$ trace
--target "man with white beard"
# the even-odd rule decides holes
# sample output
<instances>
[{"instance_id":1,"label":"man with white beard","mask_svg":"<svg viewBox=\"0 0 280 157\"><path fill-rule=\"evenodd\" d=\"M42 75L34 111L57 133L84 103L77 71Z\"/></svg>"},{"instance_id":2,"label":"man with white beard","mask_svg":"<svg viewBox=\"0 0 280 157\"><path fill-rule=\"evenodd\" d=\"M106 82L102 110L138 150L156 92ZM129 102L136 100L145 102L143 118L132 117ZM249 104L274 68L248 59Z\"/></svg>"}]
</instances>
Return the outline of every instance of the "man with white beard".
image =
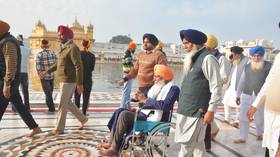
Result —
<instances>
[{"instance_id":1,"label":"man with white beard","mask_svg":"<svg viewBox=\"0 0 280 157\"><path fill-rule=\"evenodd\" d=\"M144 107L141 109L157 109L163 111L161 121L166 122L169 120L169 116L170 112L173 108L174 103L178 100L180 90L178 86L174 85L173 81L173 72L168 66L160 64L156 64L153 71L154 72L153 79L155 84L152 86L148 92L147 97L142 93L137 94L136 97L139 101L139 102L144 104ZM110 131L110 138L108 143L102 143L97 146L101 147L100 155L105 156L116 156L123 140L124 135L132 130L136 113L130 110L124 108L120 108L115 111L112 117L107 126L109 127ZM140 111L137 118L139 120L147 120L148 116Z\"/></svg>"},{"instance_id":2,"label":"man with white beard","mask_svg":"<svg viewBox=\"0 0 280 157\"><path fill-rule=\"evenodd\" d=\"M264 106L264 129L262 146L267 148L269 151L269 156L271 157L275 157L279 143L278 144L278 140L280 132L280 98L280 68L279 70L280 64L280 54L277 54L274 61L273 65L265 81L265 82L257 96L255 100L252 104L247 113L247 116L250 122L251 120L252 122L255 112L260 109ZM278 156L276 157L279 157L279 153Z\"/></svg>"},{"instance_id":3,"label":"man with white beard","mask_svg":"<svg viewBox=\"0 0 280 157\"><path fill-rule=\"evenodd\" d=\"M248 137L249 129L249 121L247 118L247 110L248 112L250 106L253 102L255 98L258 94L265 81L266 78L269 72L271 67L271 63L267 61L264 61L263 57L265 53L265 49L261 46L252 47L249 51L252 58L252 62L246 65L242 74L238 85L237 92L236 102L239 106L240 103L240 112L239 116L240 130L240 138L234 141L235 144L245 143ZM263 130L264 124L264 112L263 107L257 111L255 117L254 121L255 120L257 135L257 141L261 141L262 139Z\"/></svg>"},{"instance_id":4,"label":"man with white beard","mask_svg":"<svg viewBox=\"0 0 280 157\"><path fill-rule=\"evenodd\" d=\"M181 149L178 156L181 157L205 157L206 153L204 143L206 125L211 123L214 117L214 113L217 105L221 104L222 80L219 71L219 65L215 57L207 51L204 45L208 37L203 33L197 30L191 29L180 31L180 36L187 53L185 57L184 66L184 78L181 86L181 90L179 98L175 134L175 142L181 144Z\"/></svg>"},{"instance_id":5,"label":"man with white beard","mask_svg":"<svg viewBox=\"0 0 280 157\"><path fill-rule=\"evenodd\" d=\"M227 83L227 87L228 87L225 93L223 100L225 116L224 122L230 124L230 112L231 108L235 108L236 110L236 116L235 120L232 124L232 126L238 128L239 107L236 103L235 98L236 100L236 92L237 88L240 78L245 66L246 66L248 62L248 58L243 55L243 48L242 48L238 46L232 46L231 49L230 61L232 62L233 66L231 69L230 75Z\"/></svg>"}]
</instances>

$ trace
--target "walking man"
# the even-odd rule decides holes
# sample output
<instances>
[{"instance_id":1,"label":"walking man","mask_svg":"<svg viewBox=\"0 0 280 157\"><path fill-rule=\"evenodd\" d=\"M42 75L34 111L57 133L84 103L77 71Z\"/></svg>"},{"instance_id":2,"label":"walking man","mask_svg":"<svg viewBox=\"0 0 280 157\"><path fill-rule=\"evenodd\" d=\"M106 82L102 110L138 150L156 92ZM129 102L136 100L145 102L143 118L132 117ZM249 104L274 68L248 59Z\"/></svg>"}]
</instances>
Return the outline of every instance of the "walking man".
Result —
<instances>
[{"instance_id":1,"label":"walking man","mask_svg":"<svg viewBox=\"0 0 280 157\"><path fill-rule=\"evenodd\" d=\"M90 46L90 41L88 40L84 40L82 41L83 51L80 52L83 65L83 70L84 68L83 75L83 84L84 90L82 94L83 96L83 102L82 111L85 116L89 105L90 95L92 87L92 73L94 69L95 65L95 55L88 50ZM75 103L78 108L80 108L80 100L81 94L78 93L77 88L75 91Z\"/></svg>"},{"instance_id":2,"label":"walking man","mask_svg":"<svg viewBox=\"0 0 280 157\"><path fill-rule=\"evenodd\" d=\"M239 107L236 103L235 98L236 100L236 93L239 81L242 73L244 69L248 62L248 58L243 55L243 48L242 48L238 46L235 46L231 47L231 54L230 56L233 66L231 69L231 70L227 84L227 89L224 96L223 100L225 116L224 122L230 124L231 119L230 118L230 114L231 108L235 108L236 112L236 116L235 120L232 124L232 126L238 128L239 126L238 122L239 114Z\"/></svg>"},{"instance_id":3,"label":"walking man","mask_svg":"<svg viewBox=\"0 0 280 157\"><path fill-rule=\"evenodd\" d=\"M264 61L263 57L265 53L265 49L261 46L257 46L252 48L249 51L252 58L252 62L246 65L244 70L241 76L237 90L237 94L236 103L241 106L240 107L239 121L240 125L240 138L234 141L235 144L245 143L248 137L249 131L249 121L247 118L247 110L248 112L250 106L254 101L264 83L267 76L269 72L271 67L271 63L267 61ZM262 139L263 130L264 126L264 111L263 107L257 111L255 116L254 119L256 126L257 137L257 141L261 141Z\"/></svg>"},{"instance_id":4,"label":"walking man","mask_svg":"<svg viewBox=\"0 0 280 157\"><path fill-rule=\"evenodd\" d=\"M39 76L40 76L40 73L48 69L55 64L57 60L57 56L56 55L49 47L48 40L44 39L41 41L41 45L42 51L41 51L37 54L35 59L36 67L37 72ZM54 72L52 72L43 77L40 77L42 88L45 94L46 98L46 103L48 107L48 111L50 112L54 112L55 110L55 108L52 95L53 94L54 82Z\"/></svg>"},{"instance_id":5,"label":"walking man","mask_svg":"<svg viewBox=\"0 0 280 157\"><path fill-rule=\"evenodd\" d=\"M72 41L74 36L72 30L69 28L62 25L58 27L58 36L61 43L61 50L59 53L59 57L57 63L50 68L45 71L40 73L41 77L43 77L52 72L57 70L57 77L60 83L60 96L61 94L60 102L58 107L57 122L55 129L48 134L51 135L63 134L65 126L66 121L67 111L70 111L80 122L79 129L82 129L84 125L88 120L88 118L80 112L76 105L72 103L71 99L77 87L77 93L81 94L83 91L83 67L81 59L80 51L76 44Z\"/></svg>"},{"instance_id":6,"label":"walking man","mask_svg":"<svg viewBox=\"0 0 280 157\"><path fill-rule=\"evenodd\" d=\"M24 101L24 105L30 110L29 98L29 94L28 85L29 85L28 80L29 57L29 50L27 46L28 45L24 45L23 40L24 42L23 35L19 34L17 37L18 42L19 42L21 53L22 59L21 57L22 62L21 66L20 81L21 90L23 95Z\"/></svg>"},{"instance_id":7,"label":"walking man","mask_svg":"<svg viewBox=\"0 0 280 157\"><path fill-rule=\"evenodd\" d=\"M28 127L32 130L27 136L30 137L34 135L42 132L37 123L36 123L26 105L24 105L18 89L19 88L20 78L21 58L20 47L17 40L8 32L10 28L9 24L5 22L0 20L0 105L0 120L1 120L10 100L18 112L20 116Z\"/></svg>"}]
</instances>

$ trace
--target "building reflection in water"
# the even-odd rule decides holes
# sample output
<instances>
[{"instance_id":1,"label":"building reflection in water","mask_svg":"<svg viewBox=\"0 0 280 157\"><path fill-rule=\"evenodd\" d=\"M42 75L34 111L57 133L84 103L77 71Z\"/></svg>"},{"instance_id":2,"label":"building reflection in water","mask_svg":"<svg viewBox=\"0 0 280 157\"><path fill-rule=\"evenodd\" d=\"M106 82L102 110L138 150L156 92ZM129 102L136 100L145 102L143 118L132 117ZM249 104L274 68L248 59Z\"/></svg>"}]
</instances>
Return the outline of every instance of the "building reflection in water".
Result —
<instances>
[{"instance_id":1,"label":"building reflection in water","mask_svg":"<svg viewBox=\"0 0 280 157\"><path fill-rule=\"evenodd\" d=\"M101 92L117 92L121 90L121 87L119 87L118 82L122 77L122 64L120 63L96 63L94 72L93 73L93 84L92 91ZM34 57L30 57L29 60L29 77L30 85L29 87L31 91L35 91L38 92L42 91L40 80L40 79L36 71ZM175 65L171 67L174 73L174 80L175 84L180 85L183 76L183 69L182 65ZM137 80L133 80L133 91L135 91L137 87ZM58 90L58 82L59 81L55 80L55 89L53 90Z\"/></svg>"}]
</instances>

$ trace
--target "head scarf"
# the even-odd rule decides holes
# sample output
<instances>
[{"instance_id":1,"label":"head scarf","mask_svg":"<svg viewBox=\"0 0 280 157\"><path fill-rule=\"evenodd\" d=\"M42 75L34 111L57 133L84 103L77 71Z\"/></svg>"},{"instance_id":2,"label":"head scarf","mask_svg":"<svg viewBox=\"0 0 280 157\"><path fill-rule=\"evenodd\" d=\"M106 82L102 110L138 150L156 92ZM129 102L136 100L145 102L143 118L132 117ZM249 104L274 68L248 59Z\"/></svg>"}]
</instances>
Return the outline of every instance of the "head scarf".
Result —
<instances>
[{"instance_id":1,"label":"head scarf","mask_svg":"<svg viewBox=\"0 0 280 157\"><path fill-rule=\"evenodd\" d=\"M162 49L164 45L162 41L159 40L158 44L157 44L156 48L161 49Z\"/></svg>"},{"instance_id":2,"label":"head scarf","mask_svg":"<svg viewBox=\"0 0 280 157\"><path fill-rule=\"evenodd\" d=\"M252 57L254 54L257 54L261 56L264 56L265 52L265 50L262 46L256 45L258 46L249 49L249 52Z\"/></svg>"},{"instance_id":3,"label":"head scarf","mask_svg":"<svg viewBox=\"0 0 280 157\"><path fill-rule=\"evenodd\" d=\"M206 32L207 40L205 44L205 46L210 48L213 49L217 48L218 44L218 40L217 39L213 34L207 33Z\"/></svg>"},{"instance_id":4,"label":"head scarf","mask_svg":"<svg viewBox=\"0 0 280 157\"><path fill-rule=\"evenodd\" d=\"M8 32L10 28L9 24L1 20L0 21L0 34L7 33Z\"/></svg>"},{"instance_id":5,"label":"head scarf","mask_svg":"<svg viewBox=\"0 0 280 157\"><path fill-rule=\"evenodd\" d=\"M61 25L59 26L58 27L57 32L60 32L65 38L69 39L73 39L74 35L72 30L69 28L65 26Z\"/></svg>"},{"instance_id":6,"label":"head scarf","mask_svg":"<svg viewBox=\"0 0 280 157\"><path fill-rule=\"evenodd\" d=\"M137 45L133 42L132 41L128 44L128 48L131 49L136 49Z\"/></svg>"},{"instance_id":7,"label":"head scarf","mask_svg":"<svg viewBox=\"0 0 280 157\"><path fill-rule=\"evenodd\" d=\"M230 51L236 54L242 54L243 50L244 49L238 46L234 46L230 48Z\"/></svg>"},{"instance_id":8,"label":"head scarf","mask_svg":"<svg viewBox=\"0 0 280 157\"><path fill-rule=\"evenodd\" d=\"M147 33L143 35L143 41L144 43L144 39L147 38L151 43L154 47L156 47L158 43L158 39L157 38L154 34Z\"/></svg>"},{"instance_id":9,"label":"head scarf","mask_svg":"<svg viewBox=\"0 0 280 157\"><path fill-rule=\"evenodd\" d=\"M160 64L156 64L158 65L155 65L154 70L154 75L157 75L161 77L165 80L167 81L171 81L173 78L173 73L172 71L168 66Z\"/></svg>"},{"instance_id":10,"label":"head scarf","mask_svg":"<svg viewBox=\"0 0 280 157\"><path fill-rule=\"evenodd\" d=\"M189 29L185 30L181 30L180 33L181 40L185 39L190 42L197 45L201 45L205 43L207 40L207 36L203 33L197 30L192 29Z\"/></svg>"}]
</instances>

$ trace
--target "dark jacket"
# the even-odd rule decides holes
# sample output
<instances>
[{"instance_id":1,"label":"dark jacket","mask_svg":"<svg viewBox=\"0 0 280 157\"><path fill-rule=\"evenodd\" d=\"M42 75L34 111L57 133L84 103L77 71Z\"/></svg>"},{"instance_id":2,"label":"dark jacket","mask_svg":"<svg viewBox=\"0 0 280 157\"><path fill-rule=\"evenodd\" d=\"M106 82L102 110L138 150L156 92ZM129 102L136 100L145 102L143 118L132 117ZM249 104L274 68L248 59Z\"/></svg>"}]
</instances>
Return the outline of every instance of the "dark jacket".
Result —
<instances>
[{"instance_id":1,"label":"dark jacket","mask_svg":"<svg viewBox=\"0 0 280 157\"><path fill-rule=\"evenodd\" d=\"M69 41L63 45L63 47L59 53L59 57L57 63L47 70L49 74L50 73L56 70L57 70L57 74L56 72L57 77L60 82L73 83L77 82L77 85L82 85L83 83L83 66L82 62L79 48L74 43L71 39L70 41Z\"/></svg>"}]
</instances>

